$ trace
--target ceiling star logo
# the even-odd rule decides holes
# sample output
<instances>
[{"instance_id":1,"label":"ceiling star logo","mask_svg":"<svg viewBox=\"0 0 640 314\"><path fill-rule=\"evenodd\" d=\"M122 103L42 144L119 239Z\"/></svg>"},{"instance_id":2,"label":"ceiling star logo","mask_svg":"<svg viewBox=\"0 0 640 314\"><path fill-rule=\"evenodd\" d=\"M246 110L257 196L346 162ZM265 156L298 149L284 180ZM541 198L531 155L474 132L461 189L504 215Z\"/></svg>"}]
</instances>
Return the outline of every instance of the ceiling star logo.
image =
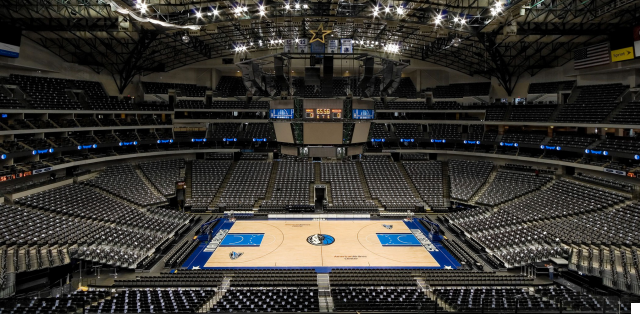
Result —
<instances>
[{"instance_id":1,"label":"ceiling star logo","mask_svg":"<svg viewBox=\"0 0 640 314\"><path fill-rule=\"evenodd\" d=\"M312 30L309 31L313 34L312 40L311 38L310 43L312 43L316 41L318 41L322 43L325 43L325 36L331 33L333 31L331 30L324 30L323 28L323 24L324 23L320 24L318 29L314 31Z\"/></svg>"}]
</instances>

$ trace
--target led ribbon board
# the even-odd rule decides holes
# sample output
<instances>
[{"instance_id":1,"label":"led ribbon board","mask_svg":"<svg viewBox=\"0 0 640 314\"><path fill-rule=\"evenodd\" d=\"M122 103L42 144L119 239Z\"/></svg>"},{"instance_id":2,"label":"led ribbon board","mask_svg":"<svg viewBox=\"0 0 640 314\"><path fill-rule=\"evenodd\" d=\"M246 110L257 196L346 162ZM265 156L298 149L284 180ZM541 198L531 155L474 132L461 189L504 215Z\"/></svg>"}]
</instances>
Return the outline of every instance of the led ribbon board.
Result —
<instances>
[{"instance_id":1,"label":"led ribbon board","mask_svg":"<svg viewBox=\"0 0 640 314\"><path fill-rule=\"evenodd\" d=\"M585 149L585 153L590 154L599 155L603 155L607 156L609 154L608 151L596 150Z\"/></svg>"},{"instance_id":2,"label":"led ribbon board","mask_svg":"<svg viewBox=\"0 0 640 314\"><path fill-rule=\"evenodd\" d=\"M352 117L353 119L364 120L374 119L374 110L370 109L352 109Z\"/></svg>"},{"instance_id":3,"label":"led ribbon board","mask_svg":"<svg viewBox=\"0 0 640 314\"><path fill-rule=\"evenodd\" d=\"M49 153L53 153L54 151L53 147L48 149L40 150L33 150L32 153L34 155L44 154Z\"/></svg>"},{"instance_id":4,"label":"led ribbon board","mask_svg":"<svg viewBox=\"0 0 640 314\"><path fill-rule=\"evenodd\" d=\"M293 119L294 117L294 109L270 109L270 118L273 119Z\"/></svg>"},{"instance_id":5,"label":"led ribbon board","mask_svg":"<svg viewBox=\"0 0 640 314\"><path fill-rule=\"evenodd\" d=\"M87 149L93 149L97 148L97 144L92 144L94 145L80 145L76 148L78 148L78 150Z\"/></svg>"}]
</instances>

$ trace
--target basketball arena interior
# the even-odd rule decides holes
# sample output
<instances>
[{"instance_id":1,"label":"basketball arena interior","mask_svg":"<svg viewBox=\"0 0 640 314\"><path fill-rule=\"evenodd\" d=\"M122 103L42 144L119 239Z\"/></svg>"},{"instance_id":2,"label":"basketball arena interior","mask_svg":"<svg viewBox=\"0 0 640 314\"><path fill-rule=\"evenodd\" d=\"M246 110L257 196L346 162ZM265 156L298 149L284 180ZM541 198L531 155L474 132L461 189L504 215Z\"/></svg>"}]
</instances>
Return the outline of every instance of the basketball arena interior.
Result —
<instances>
[{"instance_id":1,"label":"basketball arena interior","mask_svg":"<svg viewBox=\"0 0 640 314\"><path fill-rule=\"evenodd\" d=\"M231 312L440 313L640 313L640 63L640 0L256 0L218 1L194 0L0 0L0 313L227 313Z\"/></svg>"}]
</instances>

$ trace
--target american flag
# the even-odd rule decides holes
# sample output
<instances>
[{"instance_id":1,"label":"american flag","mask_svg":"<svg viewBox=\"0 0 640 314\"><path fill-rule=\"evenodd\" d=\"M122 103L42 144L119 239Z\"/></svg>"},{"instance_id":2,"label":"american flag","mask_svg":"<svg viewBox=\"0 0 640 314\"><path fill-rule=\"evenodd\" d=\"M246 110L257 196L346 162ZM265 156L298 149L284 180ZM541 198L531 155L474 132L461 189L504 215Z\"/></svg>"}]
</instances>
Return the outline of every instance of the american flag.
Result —
<instances>
[{"instance_id":1,"label":"american flag","mask_svg":"<svg viewBox=\"0 0 640 314\"><path fill-rule=\"evenodd\" d=\"M603 43L594 45L574 50L574 69L579 69L601 65L608 64L610 63L610 51L608 41Z\"/></svg>"}]
</instances>

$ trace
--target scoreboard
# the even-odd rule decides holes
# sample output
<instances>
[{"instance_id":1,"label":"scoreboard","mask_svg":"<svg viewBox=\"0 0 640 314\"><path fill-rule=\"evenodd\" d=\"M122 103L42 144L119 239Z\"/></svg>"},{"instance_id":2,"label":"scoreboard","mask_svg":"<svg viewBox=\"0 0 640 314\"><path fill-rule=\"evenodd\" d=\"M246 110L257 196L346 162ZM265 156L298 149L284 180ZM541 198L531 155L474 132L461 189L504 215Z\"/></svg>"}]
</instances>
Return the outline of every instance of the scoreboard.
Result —
<instances>
[{"instance_id":1,"label":"scoreboard","mask_svg":"<svg viewBox=\"0 0 640 314\"><path fill-rule=\"evenodd\" d=\"M342 109L319 108L313 108L311 109L305 109L305 118L308 119L329 120L332 119L342 119L343 117L342 113Z\"/></svg>"}]
</instances>

